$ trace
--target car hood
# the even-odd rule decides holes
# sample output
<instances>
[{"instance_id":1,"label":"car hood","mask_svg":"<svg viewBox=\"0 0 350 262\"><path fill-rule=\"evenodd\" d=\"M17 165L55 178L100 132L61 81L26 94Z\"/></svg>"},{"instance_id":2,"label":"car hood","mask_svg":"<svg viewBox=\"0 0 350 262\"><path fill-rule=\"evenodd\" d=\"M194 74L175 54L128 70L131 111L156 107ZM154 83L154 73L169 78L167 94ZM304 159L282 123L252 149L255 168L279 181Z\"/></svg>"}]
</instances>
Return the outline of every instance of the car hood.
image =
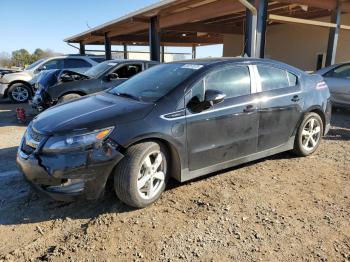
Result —
<instances>
[{"instance_id":1,"label":"car hood","mask_svg":"<svg viewBox=\"0 0 350 262\"><path fill-rule=\"evenodd\" d=\"M31 71L21 71L23 72L19 72L7 74L2 77L2 82L6 82L9 83L16 80L30 81L32 79L33 75Z\"/></svg>"},{"instance_id":2,"label":"car hood","mask_svg":"<svg viewBox=\"0 0 350 262\"><path fill-rule=\"evenodd\" d=\"M73 101L50 108L37 116L32 122L32 127L38 131L38 132L50 134L63 134L81 131L91 131L120 124L141 119L142 119L151 111L155 104L141 102L107 93L103 92L91 96L87 96L75 101Z\"/></svg>"}]
</instances>

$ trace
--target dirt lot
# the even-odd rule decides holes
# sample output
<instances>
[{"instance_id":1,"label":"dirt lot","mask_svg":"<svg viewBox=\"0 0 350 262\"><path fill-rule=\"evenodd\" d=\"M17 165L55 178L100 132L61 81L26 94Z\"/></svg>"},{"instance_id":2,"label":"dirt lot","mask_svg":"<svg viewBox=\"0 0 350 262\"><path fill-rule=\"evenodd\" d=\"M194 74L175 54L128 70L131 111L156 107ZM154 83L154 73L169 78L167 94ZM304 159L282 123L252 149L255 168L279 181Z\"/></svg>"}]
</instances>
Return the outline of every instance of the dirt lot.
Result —
<instances>
[{"instance_id":1,"label":"dirt lot","mask_svg":"<svg viewBox=\"0 0 350 262\"><path fill-rule=\"evenodd\" d=\"M334 114L331 133L326 137L317 153L309 158L295 158L291 153L285 153L206 177L183 185L173 181L170 187L156 204L142 210L131 209L118 201L110 186L102 200L91 202L59 203L33 193L16 170L15 160L16 148L26 127L16 124L14 116L15 106L7 102L0 105L0 261L176 261L180 260L203 261L350 261L350 112L341 111Z\"/></svg>"}]
</instances>

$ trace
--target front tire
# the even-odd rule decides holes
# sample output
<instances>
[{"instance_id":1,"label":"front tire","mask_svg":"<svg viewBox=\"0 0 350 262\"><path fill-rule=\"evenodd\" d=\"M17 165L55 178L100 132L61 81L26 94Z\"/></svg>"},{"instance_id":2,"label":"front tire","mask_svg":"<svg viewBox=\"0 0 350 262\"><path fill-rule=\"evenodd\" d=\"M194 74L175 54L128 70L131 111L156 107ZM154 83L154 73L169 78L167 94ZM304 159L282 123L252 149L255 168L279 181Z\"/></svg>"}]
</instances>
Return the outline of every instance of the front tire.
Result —
<instances>
[{"instance_id":1,"label":"front tire","mask_svg":"<svg viewBox=\"0 0 350 262\"><path fill-rule=\"evenodd\" d=\"M320 144L322 137L324 133L324 127L323 122L320 116L316 113L307 113L304 118L300 126L299 127L295 141L294 148L294 153L299 156L307 156L312 154L316 151Z\"/></svg>"},{"instance_id":2,"label":"front tire","mask_svg":"<svg viewBox=\"0 0 350 262\"><path fill-rule=\"evenodd\" d=\"M8 94L9 98L14 102L19 103L26 103L31 97L31 88L27 85L23 83L16 83L12 85L11 85L9 89Z\"/></svg>"},{"instance_id":3,"label":"front tire","mask_svg":"<svg viewBox=\"0 0 350 262\"><path fill-rule=\"evenodd\" d=\"M58 102L57 103L59 104L64 103L68 101L75 100L81 98L81 95L76 93L70 93L72 94L67 94L59 98Z\"/></svg>"},{"instance_id":4,"label":"front tire","mask_svg":"<svg viewBox=\"0 0 350 262\"><path fill-rule=\"evenodd\" d=\"M143 208L155 202L160 196L165 189L169 175L169 159L167 150L162 144L154 142L147 142L143 143L137 144L128 148L125 156L115 169L114 180L114 186L116 194L121 201L131 206L138 208Z\"/></svg>"}]
</instances>

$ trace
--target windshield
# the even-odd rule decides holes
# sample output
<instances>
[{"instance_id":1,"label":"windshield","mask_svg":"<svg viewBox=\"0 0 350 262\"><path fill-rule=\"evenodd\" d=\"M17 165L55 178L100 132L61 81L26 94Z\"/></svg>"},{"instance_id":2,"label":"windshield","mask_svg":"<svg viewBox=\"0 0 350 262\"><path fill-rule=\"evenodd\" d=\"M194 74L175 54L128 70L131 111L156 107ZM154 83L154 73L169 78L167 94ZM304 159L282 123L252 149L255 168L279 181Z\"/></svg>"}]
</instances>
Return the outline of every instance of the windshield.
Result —
<instances>
[{"instance_id":1,"label":"windshield","mask_svg":"<svg viewBox=\"0 0 350 262\"><path fill-rule=\"evenodd\" d=\"M38 65L45 60L43 59L39 59L41 60L38 60L35 62L26 67L25 70L30 70L37 66Z\"/></svg>"},{"instance_id":2,"label":"windshield","mask_svg":"<svg viewBox=\"0 0 350 262\"><path fill-rule=\"evenodd\" d=\"M118 95L127 95L130 97L136 97L143 101L154 102L168 93L174 88L187 79L198 69L202 66L195 65L192 67L188 65L184 64L161 64L163 65L158 65L138 74L127 81L110 90L109 92Z\"/></svg>"},{"instance_id":3,"label":"windshield","mask_svg":"<svg viewBox=\"0 0 350 262\"><path fill-rule=\"evenodd\" d=\"M90 77L91 78L96 78L98 77L105 72L111 68L116 66L118 63L110 61L106 61L104 62L94 66L85 72L84 74Z\"/></svg>"}]
</instances>

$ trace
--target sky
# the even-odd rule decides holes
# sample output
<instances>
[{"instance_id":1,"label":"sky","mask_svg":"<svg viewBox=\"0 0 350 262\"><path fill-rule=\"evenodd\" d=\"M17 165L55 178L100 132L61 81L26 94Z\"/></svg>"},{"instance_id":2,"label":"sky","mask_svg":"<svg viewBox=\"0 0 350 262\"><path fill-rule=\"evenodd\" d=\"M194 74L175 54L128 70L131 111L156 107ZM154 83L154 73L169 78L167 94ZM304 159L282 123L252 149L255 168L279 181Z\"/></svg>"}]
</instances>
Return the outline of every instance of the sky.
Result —
<instances>
[{"instance_id":1,"label":"sky","mask_svg":"<svg viewBox=\"0 0 350 262\"><path fill-rule=\"evenodd\" d=\"M76 53L77 50L67 45L62 39L89 29L89 27L94 27L149 5L159 2L159 0L1 0L0 7L0 22L1 26L0 37L0 52L6 52L10 53L15 50L23 48L27 49L29 52L33 52L36 48L49 49L62 53ZM222 55L222 44L213 46L199 47L197 50L197 57L217 57ZM186 52L191 53L191 48L167 48L166 52ZM138 50L148 51L148 47L133 47ZM122 47L114 46L112 50L122 50Z\"/></svg>"}]
</instances>

